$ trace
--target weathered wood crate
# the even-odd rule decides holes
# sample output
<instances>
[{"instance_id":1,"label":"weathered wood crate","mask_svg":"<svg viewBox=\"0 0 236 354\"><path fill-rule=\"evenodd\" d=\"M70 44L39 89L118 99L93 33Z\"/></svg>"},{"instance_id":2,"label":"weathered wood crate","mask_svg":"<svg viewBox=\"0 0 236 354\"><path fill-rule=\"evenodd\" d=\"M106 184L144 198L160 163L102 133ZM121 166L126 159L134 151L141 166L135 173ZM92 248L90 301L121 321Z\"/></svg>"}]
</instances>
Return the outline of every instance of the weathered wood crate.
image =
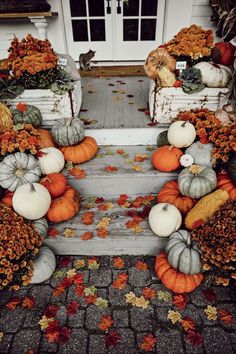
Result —
<instances>
[{"instance_id":1,"label":"weathered wood crate","mask_svg":"<svg viewBox=\"0 0 236 354\"><path fill-rule=\"evenodd\" d=\"M155 122L162 123L171 123L180 111L188 110L198 108L207 108L214 111L226 104L227 104L227 94L230 90L227 88L206 88L200 92L192 94L187 94L183 92L182 88L167 87L163 88L156 88L155 82L152 80L150 80L149 101L149 106L151 119Z\"/></svg>"},{"instance_id":2,"label":"weathered wood crate","mask_svg":"<svg viewBox=\"0 0 236 354\"><path fill-rule=\"evenodd\" d=\"M51 126L58 119L65 117L71 117L73 112L75 116L79 114L82 101L81 80L74 82L74 89L70 95L67 91L64 95L59 95L54 93L50 90L44 89L33 89L31 90L27 89L20 95L13 99L6 102L10 107L15 107L17 103L21 102L25 102L28 104L33 105L39 108L42 114L43 118L43 126Z\"/></svg>"}]
</instances>

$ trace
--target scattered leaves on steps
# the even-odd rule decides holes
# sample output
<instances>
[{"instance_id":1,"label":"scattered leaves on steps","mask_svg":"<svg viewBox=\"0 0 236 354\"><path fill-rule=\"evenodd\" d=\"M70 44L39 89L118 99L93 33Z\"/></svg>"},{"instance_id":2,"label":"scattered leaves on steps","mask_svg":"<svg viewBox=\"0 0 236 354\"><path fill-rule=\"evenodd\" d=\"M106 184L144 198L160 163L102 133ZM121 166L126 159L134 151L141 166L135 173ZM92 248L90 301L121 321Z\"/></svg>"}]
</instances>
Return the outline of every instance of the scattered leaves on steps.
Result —
<instances>
[{"instance_id":1,"label":"scattered leaves on steps","mask_svg":"<svg viewBox=\"0 0 236 354\"><path fill-rule=\"evenodd\" d=\"M123 259L121 257L117 257L113 259L113 265L115 268L120 269L124 268L125 265Z\"/></svg>"},{"instance_id":2,"label":"scattered leaves on steps","mask_svg":"<svg viewBox=\"0 0 236 354\"><path fill-rule=\"evenodd\" d=\"M173 300L173 304L180 310L184 309L186 305L187 301L187 296L186 294L183 294L179 295L174 295Z\"/></svg>"},{"instance_id":3,"label":"scattered leaves on steps","mask_svg":"<svg viewBox=\"0 0 236 354\"><path fill-rule=\"evenodd\" d=\"M87 232L89 231L85 232L80 236L81 241L82 240L88 240L92 238L93 238L93 233L91 232Z\"/></svg>"},{"instance_id":4,"label":"scattered leaves on steps","mask_svg":"<svg viewBox=\"0 0 236 354\"><path fill-rule=\"evenodd\" d=\"M146 271L148 268L147 263L143 262L139 260L138 260L135 266L138 270L142 271Z\"/></svg>"},{"instance_id":5,"label":"scattered leaves on steps","mask_svg":"<svg viewBox=\"0 0 236 354\"><path fill-rule=\"evenodd\" d=\"M217 311L216 307L209 305L208 305L206 309L204 311L207 316L207 319L213 321L217 320Z\"/></svg>"},{"instance_id":6,"label":"scattered leaves on steps","mask_svg":"<svg viewBox=\"0 0 236 354\"><path fill-rule=\"evenodd\" d=\"M143 338L141 343L140 344L140 349L146 351L144 352L154 351L156 343L157 343L157 339L153 336L154 335L150 333L150 334L145 335Z\"/></svg>"},{"instance_id":7,"label":"scattered leaves on steps","mask_svg":"<svg viewBox=\"0 0 236 354\"><path fill-rule=\"evenodd\" d=\"M93 224L94 220L93 221L94 215L94 213L92 212L86 212L86 213L82 215L82 223L86 224L84 225L89 225Z\"/></svg>"},{"instance_id":8,"label":"scattered leaves on steps","mask_svg":"<svg viewBox=\"0 0 236 354\"><path fill-rule=\"evenodd\" d=\"M116 279L114 280L112 284L113 288L121 290L125 288L128 278L128 276L126 272L122 272L122 273L118 275Z\"/></svg>"},{"instance_id":9,"label":"scattered leaves on steps","mask_svg":"<svg viewBox=\"0 0 236 354\"><path fill-rule=\"evenodd\" d=\"M98 325L99 329L100 329L105 332L112 326L113 322L113 320L111 316L109 315L105 316L102 316Z\"/></svg>"}]
</instances>

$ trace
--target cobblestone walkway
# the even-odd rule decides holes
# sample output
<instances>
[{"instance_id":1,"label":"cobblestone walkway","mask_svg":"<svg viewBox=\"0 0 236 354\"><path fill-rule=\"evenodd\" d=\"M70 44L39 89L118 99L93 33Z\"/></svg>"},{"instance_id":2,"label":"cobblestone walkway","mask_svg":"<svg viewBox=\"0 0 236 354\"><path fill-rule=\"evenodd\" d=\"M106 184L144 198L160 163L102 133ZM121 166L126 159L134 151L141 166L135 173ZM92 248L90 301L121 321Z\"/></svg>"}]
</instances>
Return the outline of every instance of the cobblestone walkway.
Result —
<instances>
[{"instance_id":1,"label":"cobblestone walkway","mask_svg":"<svg viewBox=\"0 0 236 354\"><path fill-rule=\"evenodd\" d=\"M122 257L125 265L122 270L114 267L114 257L105 257L97 257L98 269L92 269L88 262L89 257L59 257L57 270L49 281L42 284L23 288L17 292L0 292L0 330L2 338L0 342L0 353L30 354L35 353L61 353L78 354L89 353L93 354L106 353L144 353L140 346L145 336L151 333L157 340L153 352L162 354L197 353L228 354L235 353L236 343L236 310L235 306L236 296L232 289L220 287L212 287L207 297L203 295L207 285L202 285L191 294L187 296L187 305L182 309L178 309L173 303L173 294L166 289L156 277L154 273L154 257ZM96 295L108 301L108 308L102 308L93 304L88 304L83 297L77 295L74 290L75 284L69 286L57 296L53 292L66 274L69 269L75 268L78 264L77 260L85 260L85 266L76 270L78 274L83 274L84 287L93 286L97 288ZM63 344L48 341L38 323L48 306L54 304L59 308L56 317L60 325L72 329L68 340ZM183 318L188 317L194 320L198 332L204 337L202 346L195 347L187 340L187 336L179 322L173 324L167 317L169 310L178 311ZM149 300L149 306L145 309L127 304L125 295L132 291L135 295L141 297L144 287L150 287L156 290L156 295L153 300ZM210 321L204 311L209 304L218 310L223 309L228 310L233 316L233 323L227 324L218 317ZM10 310L5 306L15 297L22 299L26 296L35 299L36 305L29 309L19 305L14 309ZM119 274L125 272L128 276L127 282L124 288L120 290L113 287L113 282ZM114 322L107 332L101 330L98 326L102 317L110 315ZM79 308L70 315L65 311L67 305L75 300L79 303ZM106 346L106 337L111 332L115 333L119 339ZM145 262L148 266L147 270L137 269L137 261Z\"/></svg>"}]
</instances>

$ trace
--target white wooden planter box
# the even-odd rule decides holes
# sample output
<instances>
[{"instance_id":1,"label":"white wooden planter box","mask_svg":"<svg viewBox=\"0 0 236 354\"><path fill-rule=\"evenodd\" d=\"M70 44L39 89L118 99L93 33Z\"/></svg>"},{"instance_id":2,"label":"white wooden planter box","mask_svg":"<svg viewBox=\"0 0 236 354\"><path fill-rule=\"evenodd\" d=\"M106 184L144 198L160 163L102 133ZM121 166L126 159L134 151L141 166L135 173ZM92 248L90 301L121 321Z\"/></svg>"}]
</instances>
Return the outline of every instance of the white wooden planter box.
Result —
<instances>
[{"instance_id":1,"label":"white wooden planter box","mask_svg":"<svg viewBox=\"0 0 236 354\"><path fill-rule=\"evenodd\" d=\"M206 88L199 93L191 94L187 94L183 92L182 88L176 88L172 87L160 88L156 89L154 80L150 80L149 100L150 116L154 122L163 123L171 123L180 111L188 110L198 108L207 108L214 111L221 107L227 103L227 99L226 97L229 90L228 88Z\"/></svg>"},{"instance_id":2,"label":"white wooden planter box","mask_svg":"<svg viewBox=\"0 0 236 354\"><path fill-rule=\"evenodd\" d=\"M78 115L81 105L82 101L81 80L74 82L74 89L70 98L68 91L63 95L58 95L47 89L31 89L33 90L26 89L23 93L12 100L8 100L7 103L10 107L15 107L18 102L24 102L28 104L33 105L39 108L42 114L43 118L43 126L51 126L58 119L65 117L71 117L72 113L72 107L75 115Z\"/></svg>"}]
</instances>

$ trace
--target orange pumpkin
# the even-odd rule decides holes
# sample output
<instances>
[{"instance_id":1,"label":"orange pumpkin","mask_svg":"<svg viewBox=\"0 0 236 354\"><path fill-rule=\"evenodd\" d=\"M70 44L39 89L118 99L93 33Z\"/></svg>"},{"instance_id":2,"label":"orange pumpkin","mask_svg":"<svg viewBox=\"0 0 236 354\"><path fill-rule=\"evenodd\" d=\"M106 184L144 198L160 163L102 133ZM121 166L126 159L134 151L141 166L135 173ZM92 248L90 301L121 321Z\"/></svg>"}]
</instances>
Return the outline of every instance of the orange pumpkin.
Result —
<instances>
[{"instance_id":1,"label":"orange pumpkin","mask_svg":"<svg viewBox=\"0 0 236 354\"><path fill-rule=\"evenodd\" d=\"M38 131L40 134L39 140L40 142L40 148L51 147L55 147L56 145L54 143L52 136L50 132L44 129L38 129Z\"/></svg>"},{"instance_id":2,"label":"orange pumpkin","mask_svg":"<svg viewBox=\"0 0 236 354\"><path fill-rule=\"evenodd\" d=\"M1 198L1 202L11 207L12 207L12 199L14 194L15 193L7 190L6 190L3 195L2 200Z\"/></svg>"},{"instance_id":3,"label":"orange pumpkin","mask_svg":"<svg viewBox=\"0 0 236 354\"><path fill-rule=\"evenodd\" d=\"M181 166L179 161L181 156L183 155L183 152L178 148L169 145L165 145L157 149L157 150L153 152L152 157L152 165L157 169L160 171L165 172L170 172L175 170Z\"/></svg>"},{"instance_id":4,"label":"orange pumpkin","mask_svg":"<svg viewBox=\"0 0 236 354\"><path fill-rule=\"evenodd\" d=\"M155 48L157 49L153 50L149 53L145 63L144 68L146 73L151 79L156 80L157 78L157 69L163 66L166 66L172 73L175 69L176 65L176 61L174 57L170 55L166 49L164 48Z\"/></svg>"},{"instance_id":5,"label":"orange pumpkin","mask_svg":"<svg viewBox=\"0 0 236 354\"><path fill-rule=\"evenodd\" d=\"M79 196L78 192L73 188L71 186L67 185L64 193L58 197L52 200L50 207L47 213L47 217L49 221L57 223L60 222L68 220L75 216L75 214L79 211L80 207L80 203Z\"/></svg>"},{"instance_id":6,"label":"orange pumpkin","mask_svg":"<svg viewBox=\"0 0 236 354\"><path fill-rule=\"evenodd\" d=\"M40 180L40 182L43 186L47 188L51 196L54 198L59 196L65 192L67 183L67 180L65 176L59 173L52 173L47 175Z\"/></svg>"},{"instance_id":7,"label":"orange pumpkin","mask_svg":"<svg viewBox=\"0 0 236 354\"><path fill-rule=\"evenodd\" d=\"M166 183L165 184L161 189L158 194L157 199L158 203L167 203L175 205L179 210L180 212L184 214L188 213L188 211L192 209L196 202L195 200L189 197L182 195L179 189L178 182L174 180Z\"/></svg>"},{"instance_id":8,"label":"orange pumpkin","mask_svg":"<svg viewBox=\"0 0 236 354\"><path fill-rule=\"evenodd\" d=\"M221 189L226 190L229 194L230 199L235 200L236 200L236 188L234 184L230 178L229 178L228 174L220 173L217 176L217 187Z\"/></svg>"},{"instance_id":9,"label":"orange pumpkin","mask_svg":"<svg viewBox=\"0 0 236 354\"><path fill-rule=\"evenodd\" d=\"M98 149L98 146L96 141L94 138L87 136L77 145L65 147L60 148L60 149L64 155L65 159L66 160L76 164L82 163L88 161L94 157Z\"/></svg>"},{"instance_id":10,"label":"orange pumpkin","mask_svg":"<svg viewBox=\"0 0 236 354\"><path fill-rule=\"evenodd\" d=\"M179 294L192 292L196 287L200 285L203 279L203 274L188 275L180 272L175 269L168 263L168 259L166 254L163 252L156 257L155 264L155 272L158 277L166 287L174 292Z\"/></svg>"}]
</instances>

